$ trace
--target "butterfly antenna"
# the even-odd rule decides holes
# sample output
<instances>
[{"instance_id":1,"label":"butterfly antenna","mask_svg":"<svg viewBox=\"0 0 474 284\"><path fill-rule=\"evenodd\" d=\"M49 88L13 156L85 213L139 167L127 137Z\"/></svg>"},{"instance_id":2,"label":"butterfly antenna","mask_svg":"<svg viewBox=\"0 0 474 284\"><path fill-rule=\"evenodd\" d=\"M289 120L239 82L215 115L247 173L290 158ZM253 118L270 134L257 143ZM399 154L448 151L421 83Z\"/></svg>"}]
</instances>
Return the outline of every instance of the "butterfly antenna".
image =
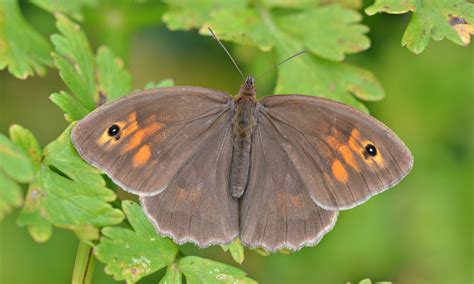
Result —
<instances>
[{"instance_id":1,"label":"butterfly antenna","mask_svg":"<svg viewBox=\"0 0 474 284\"><path fill-rule=\"evenodd\" d=\"M245 75L244 77L243 73L233 58L230 53L222 43L217 37L213 31L209 26L208 29L210 32L212 36L220 45L225 51L231 60L238 71L242 77L245 82Z\"/></svg>"},{"instance_id":2,"label":"butterfly antenna","mask_svg":"<svg viewBox=\"0 0 474 284\"><path fill-rule=\"evenodd\" d=\"M287 58L275 65L274 64L274 69L276 69L281 65L292 59L305 53L306 53L306 50L303 50ZM259 78L265 74L267 73L263 73L256 77L256 79Z\"/></svg>"}]
</instances>

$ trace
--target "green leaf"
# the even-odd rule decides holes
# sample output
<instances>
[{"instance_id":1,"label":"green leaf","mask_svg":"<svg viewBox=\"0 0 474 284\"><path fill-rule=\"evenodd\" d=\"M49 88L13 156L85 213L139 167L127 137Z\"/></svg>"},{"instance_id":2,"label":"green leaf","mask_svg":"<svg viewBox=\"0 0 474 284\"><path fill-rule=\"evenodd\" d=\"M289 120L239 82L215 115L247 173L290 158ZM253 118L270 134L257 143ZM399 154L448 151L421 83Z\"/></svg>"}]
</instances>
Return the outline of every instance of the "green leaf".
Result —
<instances>
[{"instance_id":1,"label":"green leaf","mask_svg":"<svg viewBox=\"0 0 474 284\"><path fill-rule=\"evenodd\" d=\"M275 39L269 27L265 26L261 15L255 9L248 9L239 11L229 10L222 10L214 13L211 21L206 22L206 26L204 26L200 29L200 33L204 35L210 35L207 26L212 28L220 40L227 40L246 45L255 46L264 51L268 51L272 49L275 44Z\"/></svg>"},{"instance_id":2,"label":"green leaf","mask_svg":"<svg viewBox=\"0 0 474 284\"><path fill-rule=\"evenodd\" d=\"M467 46L470 42L470 35L474 34L474 4L463 0L432 0L428 1L408 0L404 1L384 0L377 0L374 4L366 9L366 13L369 15L382 12L394 14L405 13L411 11L413 12L410 22L403 36L402 45L406 47L413 52L419 54L428 46L430 39L439 40L446 38L457 44Z\"/></svg>"},{"instance_id":3,"label":"green leaf","mask_svg":"<svg viewBox=\"0 0 474 284\"><path fill-rule=\"evenodd\" d=\"M372 281L368 278L366 279L362 279L364 280L359 281L359 284L372 284Z\"/></svg>"},{"instance_id":4,"label":"green leaf","mask_svg":"<svg viewBox=\"0 0 474 284\"><path fill-rule=\"evenodd\" d=\"M35 241L40 243L45 242L50 239L53 230L51 222L46 219L42 213L43 207L43 200L46 195L39 185L36 181L35 181L30 184L25 200L25 203L23 207L19 217L17 221L18 225L27 227L28 231L32 237Z\"/></svg>"},{"instance_id":5,"label":"green leaf","mask_svg":"<svg viewBox=\"0 0 474 284\"><path fill-rule=\"evenodd\" d=\"M242 264L244 260L244 248L242 244L241 243L240 238L236 238L235 240L228 245L221 245L222 249L225 251L230 250L231 255L234 261L240 264Z\"/></svg>"},{"instance_id":6,"label":"green leaf","mask_svg":"<svg viewBox=\"0 0 474 284\"><path fill-rule=\"evenodd\" d=\"M43 157L42 150L38 142L32 133L28 130L19 125L13 124L9 129L9 134L12 141L23 149L27 153L28 153L35 166L36 169L38 169Z\"/></svg>"},{"instance_id":7,"label":"green leaf","mask_svg":"<svg viewBox=\"0 0 474 284\"><path fill-rule=\"evenodd\" d=\"M71 142L71 131L75 124L71 124L58 138L46 146L44 150L44 156L45 154L44 163L47 165L55 167L65 174L70 178L75 181L90 185L104 186L105 182L101 175L101 171L91 166L82 160L82 159L78 154Z\"/></svg>"},{"instance_id":8,"label":"green leaf","mask_svg":"<svg viewBox=\"0 0 474 284\"><path fill-rule=\"evenodd\" d=\"M340 7L336 5L328 5L320 8L276 18L277 25L288 34L290 34L301 40L303 46L315 54L321 57L332 60L342 61L347 53L356 53L365 50L370 47L370 42L366 34L369 30L367 26L358 24L361 21L362 17L358 12Z\"/></svg>"},{"instance_id":9,"label":"green leaf","mask_svg":"<svg viewBox=\"0 0 474 284\"><path fill-rule=\"evenodd\" d=\"M173 264L168 265L165 276L161 279L159 283L162 284L179 284L183 283L182 280L182 274L178 267L176 263L171 263Z\"/></svg>"},{"instance_id":10,"label":"green leaf","mask_svg":"<svg viewBox=\"0 0 474 284\"><path fill-rule=\"evenodd\" d=\"M121 211L112 207L108 202L115 200L116 196L111 190L103 186L89 183L75 182L52 171L46 167L42 167L39 178L42 189L46 195L43 200L44 213L49 221L54 224L60 226L78 225L91 224L100 227L120 223L123 219L123 215Z\"/></svg>"},{"instance_id":11,"label":"green leaf","mask_svg":"<svg viewBox=\"0 0 474 284\"><path fill-rule=\"evenodd\" d=\"M55 34L50 37L55 47L57 54L53 54L56 67L58 68L62 79L77 98L80 103L88 110L91 111L96 107L95 98L96 91L94 71L94 57L86 37L79 26L61 14L56 14L56 25L61 34Z\"/></svg>"},{"instance_id":12,"label":"green leaf","mask_svg":"<svg viewBox=\"0 0 474 284\"><path fill-rule=\"evenodd\" d=\"M15 207L19 207L22 203L23 199L22 190L20 186L17 183L7 176L0 170L0 221Z\"/></svg>"},{"instance_id":13,"label":"green leaf","mask_svg":"<svg viewBox=\"0 0 474 284\"><path fill-rule=\"evenodd\" d=\"M123 62L119 59L115 58L109 48L103 46L98 49L96 60L97 68L97 75L99 83L98 88L99 96L104 95L107 99L107 101L111 101L128 94L131 88L131 80L130 75L127 71L123 69Z\"/></svg>"},{"instance_id":14,"label":"green leaf","mask_svg":"<svg viewBox=\"0 0 474 284\"><path fill-rule=\"evenodd\" d=\"M353 106L365 111L367 111L363 104L358 101L354 96L362 100L368 101L381 99L384 95L383 89L374 75L369 71L347 64L331 62L317 57L303 55L289 64L281 65L278 75L275 93L280 94L288 93L314 95L333 99ZM291 54L300 49L296 46L284 45L284 41L278 45L278 57L282 58L284 54ZM312 84L306 84L301 82L312 82Z\"/></svg>"},{"instance_id":15,"label":"green leaf","mask_svg":"<svg viewBox=\"0 0 474 284\"><path fill-rule=\"evenodd\" d=\"M83 16L81 10L83 6L96 6L97 2L96 0L76 0L72 1L58 0L31 0L32 3L45 10L51 13L58 12L69 15L74 18L78 20L82 20Z\"/></svg>"},{"instance_id":16,"label":"green leaf","mask_svg":"<svg viewBox=\"0 0 474 284\"><path fill-rule=\"evenodd\" d=\"M316 7L323 5L332 4L338 4L345 7L353 9L360 9L362 5L362 0L295 0L263 0L262 3L267 7L271 8L275 7L282 8L293 8L304 9Z\"/></svg>"},{"instance_id":17,"label":"green leaf","mask_svg":"<svg viewBox=\"0 0 474 284\"><path fill-rule=\"evenodd\" d=\"M223 10L213 13L213 18L206 23L212 27L220 39L233 41L242 44L248 44L256 46L265 51L269 50L283 39L289 41L293 41L317 55L332 60L343 61L345 53L355 53L367 49L370 45L370 40L364 35L369 31L365 25L358 24L362 18L359 13L336 5L329 5L310 9L306 9L301 12L291 13L273 13L263 7L239 11ZM202 28L200 33L207 34L206 28ZM285 33L285 37L277 36L281 33Z\"/></svg>"},{"instance_id":18,"label":"green leaf","mask_svg":"<svg viewBox=\"0 0 474 284\"><path fill-rule=\"evenodd\" d=\"M90 111L83 105L74 97L64 91L60 91L59 93L54 93L49 96L50 100L55 104L59 106L64 113L65 119L69 122L71 122L79 120L86 116Z\"/></svg>"},{"instance_id":19,"label":"green leaf","mask_svg":"<svg viewBox=\"0 0 474 284\"><path fill-rule=\"evenodd\" d=\"M34 174L34 169L32 161L25 152L20 146L16 145L11 141L4 135L0 133L0 168L4 170L9 176L20 182L28 182L33 178Z\"/></svg>"},{"instance_id":20,"label":"green leaf","mask_svg":"<svg viewBox=\"0 0 474 284\"><path fill-rule=\"evenodd\" d=\"M247 277L245 272L232 266L211 260L195 256L187 256L178 260L178 267L185 276L186 278L186 282L190 284L197 283L257 283L256 281Z\"/></svg>"},{"instance_id":21,"label":"green leaf","mask_svg":"<svg viewBox=\"0 0 474 284\"><path fill-rule=\"evenodd\" d=\"M401 0L375 0L374 4L366 8L365 11L368 15L373 15L377 13L382 13L382 12L394 14L400 14L416 10L415 1L411 0L399 1Z\"/></svg>"},{"instance_id":22,"label":"green leaf","mask_svg":"<svg viewBox=\"0 0 474 284\"><path fill-rule=\"evenodd\" d=\"M366 26L359 24L361 17L357 12L335 5L319 6L302 10L292 9L287 11L273 10L257 2L254 6L233 10L222 7L207 14L207 19L196 24L201 27L200 34L210 34L206 27L211 26L218 37L223 40L229 40L237 43L256 46L264 51L272 50L276 58L280 61L303 50L308 50L311 54L306 54L279 68L275 91L277 93L298 93L324 97L350 104L364 111L368 110L356 99L367 100L379 100L384 96L383 89L373 74L366 70L349 65L333 62L343 60L345 54L359 52L369 47L370 43L365 34L368 30ZM180 9L173 5L174 13L181 11L185 14L187 8ZM332 61L325 60L320 58L322 57Z\"/></svg>"},{"instance_id":23,"label":"green leaf","mask_svg":"<svg viewBox=\"0 0 474 284\"><path fill-rule=\"evenodd\" d=\"M148 82L145 86L145 90L153 89L163 87L169 87L174 86L174 81L171 79L164 79L157 83L156 83L152 81Z\"/></svg>"},{"instance_id":24,"label":"green leaf","mask_svg":"<svg viewBox=\"0 0 474 284\"><path fill-rule=\"evenodd\" d=\"M17 78L24 79L35 74L44 75L46 72L45 66L52 66L52 60L50 56L51 45L25 21L20 11L17 0L2 0L0 3L0 71L8 67L8 71Z\"/></svg>"},{"instance_id":25,"label":"green leaf","mask_svg":"<svg viewBox=\"0 0 474 284\"><path fill-rule=\"evenodd\" d=\"M174 1L166 0L170 8L167 12L163 14L163 20L171 30L189 30L193 28L200 27L210 16L214 12L222 9L235 10L239 10L244 8L246 4L245 0L220 1L212 0L172 0Z\"/></svg>"},{"instance_id":26,"label":"green leaf","mask_svg":"<svg viewBox=\"0 0 474 284\"><path fill-rule=\"evenodd\" d=\"M153 225L151 224L139 205L131 201L122 201L123 210L132 229L117 226L104 228L102 231L103 236L100 240L100 242L95 248L95 254L99 260L106 263L105 273L113 275L115 280L126 280L129 282L136 282L141 278L173 263L178 253L178 247L170 239L160 237L157 233Z\"/></svg>"},{"instance_id":27,"label":"green leaf","mask_svg":"<svg viewBox=\"0 0 474 284\"><path fill-rule=\"evenodd\" d=\"M258 247L260 248L255 248L254 251L259 254L263 256L269 256L271 253L263 248Z\"/></svg>"}]
</instances>

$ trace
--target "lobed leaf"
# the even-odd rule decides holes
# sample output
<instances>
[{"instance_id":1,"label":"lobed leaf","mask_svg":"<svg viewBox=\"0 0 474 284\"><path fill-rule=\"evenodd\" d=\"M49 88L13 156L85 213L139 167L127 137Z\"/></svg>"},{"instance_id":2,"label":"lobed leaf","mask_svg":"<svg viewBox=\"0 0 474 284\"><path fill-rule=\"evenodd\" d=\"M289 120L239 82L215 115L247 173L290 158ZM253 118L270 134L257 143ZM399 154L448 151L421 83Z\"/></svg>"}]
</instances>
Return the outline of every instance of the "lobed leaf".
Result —
<instances>
[{"instance_id":1,"label":"lobed leaf","mask_svg":"<svg viewBox=\"0 0 474 284\"><path fill-rule=\"evenodd\" d=\"M289 13L272 12L264 7L239 11L223 10L215 12L207 24L213 28L220 39L228 40L243 44L248 44L259 47L262 51L268 51L282 40L299 43L303 47L317 55L327 59L339 61L344 59L344 54L359 52L366 49L370 46L370 41L365 35L368 31L367 26L359 24L362 18L359 13L342 7L338 5L328 5ZM202 28L201 33L206 34L206 30ZM284 33L283 37L277 35Z\"/></svg>"},{"instance_id":2,"label":"lobed leaf","mask_svg":"<svg viewBox=\"0 0 474 284\"><path fill-rule=\"evenodd\" d=\"M178 251L177 245L167 238L160 237L153 226L149 221L139 205L131 201L122 201L123 210L132 229L117 226L113 227L107 227L102 230L103 235L99 243L95 248L95 254L99 260L106 263L105 273L113 275L116 280L125 280L129 282L136 282L141 278L173 263L177 255Z\"/></svg>"},{"instance_id":3,"label":"lobed leaf","mask_svg":"<svg viewBox=\"0 0 474 284\"><path fill-rule=\"evenodd\" d=\"M162 284L181 284L183 283L182 278L183 277L181 272L178 267L176 263L173 263L169 265L168 264L165 276L161 279L159 283Z\"/></svg>"},{"instance_id":4,"label":"lobed leaf","mask_svg":"<svg viewBox=\"0 0 474 284\"><path fill-rule=\"evenodd\" d=\"M74 124L71 124L58 138L46 146L44 150L44 164L55 167L65 174L70 178L75 181L90 185L104 186L105 182L101 175L101 171L87 164L78 154L71 142L71 132Z\"/></svg>"},{"instance_id":5,"label":"lobed leaf","mask_svg":"<svg viewBox=\"0 0 474 284\"><path fill-rule=\"evenodd\" d=\"M51 13L59 12L70 16L78 20L82 20L83 16L81 10L83 6L95 6L98 2L95 0L76 0L72 1L56 0L31 0L31 4L32 3L45 10Z\"/></svg>"},{"instance_id":6,"label":"lobed leaf","mask_svg":"<svg viewBox=\"0 0 474 284\"><path fill-rule=\"evenodd\" d=\"M344 60L345 54L359 52L366 49L370 46L370 42L366 35L368 28L360 23L361 19L361 14L338 5L310 6L300 1L294 7L310 7L303 9L295 9L284 11L272 8L273 2L267 1L262 5L257 2L255 5L233 10L221 7L205 14L207 19L194 23L196 27L200 27L200 34L210 34L206 27L211 26L218 37L223 40L227 40L242 44L255 46L264 51L272 50L276 58L280 61L303 50L307 50L312 54L306 54L291 62L280 67L274 92L281 93L297 93L325 97L347 103L365 111L368 110L356 99L365 100L380 100L384 95L383 90L374 75L366 70L352 66L334 62ZM171 8L175 13L182 12L181 17L185 17L186 9L172 4ZM276 6L288 4L277 1Z\"/></svg>"},{"instance_id":7,"label":"lobed leaf","mask_svg":"<svg viewBox=\"0 0 474 284\"><path fill-rule=\"evenodd\" d=\"M194 283L257 283L256 281L247 277L245 272L239 269L226 264L203 258L195 256L186 256L178 260L178 268L185 276L186 282L191 284Z\"/></svg>"},{"instance_id":8,"label":"lobed leaf","mask_svg":"<svg viewBox=\"0 0 474 284\"><path fill-rule=\"evenodd\" d=\"M213 13L211 19L207 21L205 25L200 29L200 33L204 35L209 35L208 26L212 28L220 40L226 40L245 45L255 46L259 48L263 51L269 51L275 46L275 39L271 28L277 28L275 27L266 27L261 16L256 9L246 9L244 10L221 10Z\"/></svg>"},{"instance_id":9,"label":"lobed leaf","mask_svg":"<svg viewBox=\"0 0 474 284\"><path fill-rule=\"evenodd\" d=\"M4 135L0 133L0 169L5 171L6 174L14 179L19 182L29 182L33 178L34 174L34 169L32 161L21 147L15 144L11 141Z\"/></svg>"},{"instance_id":10,"label":"lobed leaf","mask_svg":"<svg viewBox=\"0 0 474 284\"><path fill-rule=\"evenodd\" d=\"M0 222L14 207L18 207L22 204L23 198L22 190L20 186L14 181L4 173L0 170Z\"/></svg>"},{"instance_id":11,"label":"lobed leaf","mask_svg":"<svg viewBox=\"0 0 474 284\"><path fill-rule=\"evenodd\" d=\"M384 97L384 92L380 84L374 75L367 70L346 64L333 62L318 58L318 57L302 55L298 60L294 60L292 63L281 66L278 75L275 93L280 94L288 93L297 94L317 95L333 99L353 106L365 111L368 110L354 96L364 101L378 100ZM281 59L284 54L292 53L299 49L298 46L284 45L283 41L279 46L278 52ZM300 82L312 82L312 84L305 84Z\"/></svg>"},{"instance_id":12,"label":"lobed leaf","mask_svg":"<svg viewBox=\"0 0 474 284\"><path fill-rule=\"evenodd\" d=\"M214 0L172 0L174 1L167 0L165 1L169 6L169 10L163 14L163 20L171 30L189 30L193 28L201 26L210 16L214 12L222 9L231 10L240 10L245 8L247 0L218 1Z\"/></svg>"},{"instance_id":13,"label":"lobed leaf","mask_svg":"<svg viewBox=\"0 0 474 284\"><path fill-rule=\"evenodd\" d=\"M343 60L346 54L359 52L369 48L370 42L365 34L369 31L368 27L359 23L363 18L358 12L343 8L337 5L328 5L317 9L313 9L299 13L282 16L275 19L277 24L282 30L296 38L300 39L303 46L315 54L326 59L339 61Z\"/></svg>"},{"instance_id":14,"label":"lobed leaf","mask_svg":"<svg viewBox=\"0 0 474 284\"><path fill-rule=\"evenodd\" d=\"M107 99L107 101L111 101L128 94L131 88L131 79L130 75L123 67L123 62L119 59L115 57L108 47L103 46L98 49L96 58L97 72L98 84L97 88L99 92L99 96L104 95Z\"/></svg>"},{"instance_id":15,"label":"lobed leaf","mask_svg":"<svg viewBox=\"0 0 474 284\"><path fill-rule=\"evenodd\" d=\"M75 182L59 174L44 166L41 170L39 178L40 184L45 195L43 202L44 213L49 221L54 224L60 226L78 225L91 224L100 227L120 223L123 219L123 215L121 211L112 207L108 202L115 200L116 196L110 189L100 185Z\"/></svg>"},{"instance_id":16,"label":"lobed leaf","mask_svg":"<svg viewBox=\"0 0 474 284\"><path fill-rule=\"evenodd\" d=\"M79 26L61 14L56 13L56 25L61 34L55 34L50 37L55 47L57 54L53 54L55 65L59 70L61 78L75 95L80 103L90 112L96 107L95 99L96 90L94 72L94 57L85 34L81 31Z\"/></svg>"},{"instance_id":17,"label":"lobed leaf","mask_svg":"<svg viewBox=\"0 0 474 284\"><path fill-rule=\"evenodd\" d=\"M46 73L46 66L52 66L52 60L50 56L51 46L47 40L46 40L27 23L23 17L20 11L17 0L2 0L0 3L0 71L8 67L8 71L17 78L24 79L35 74L42 76Z\"/></svg>"},{"instance_id":18,"label":"lobed leaf","mask_svg":"<svg viewBox=\"0 0 474 284\"><path fill-rule=\"evenodd\" d=\"M24 205L20 213L19 217L17 221L18 225L22 226L26 226L29 233L34 240L41 243L49 240L53 232L52 223L45 218L42 213L43 209L43 200L46 195L38 183L39 182L33 181L29 186L28 192L25 198Z\"/></svg>"},{"instance_id":19,"label":"lobed leaf","mask_svg":"<svg viewBox=\"0 0 474 284\"><path fill-rule=\"evenodd\" d=\"M49 96L50 100L55 104L61 108L64 113L65 119L69 122L71 122L79 120L86 116L89 112L89 110L76 99L76 98L64 91L60 91L59 93L54 93Z\"/></svg>"},{"instance_id":20,"label":"lobed leaf","mask_svg":"<svg viewBox=\"0 0 474 284\"><path fill-rule=\"evenodd\" d=\"M414 53L418 54L425 50L429 43L430 39L439 40L446 38L455 43L460 45L467 46L470 42L470 36L474 34L474 4L463 0L432 0L428 1L408 0L404 1L384 0L376 0L376 2L365 10L368 15L382 12L394 14L413 12L410 22L402 38L402 45L405 46Z\"/></svg>"},{"instance_id":21,"label":"lobed leaf","mask_svg":"<svg viewBox=\"0 0 474 284\"><path fill-rule=\"evenodd\" d=\"M27 129L15 124L9 127L9 133L12 141L23 149L25 153L28 153L36 169L38 169L40 164L42 161L43 155L42 150L38 142L32 133Z\"/></svg>"}]
</instances>

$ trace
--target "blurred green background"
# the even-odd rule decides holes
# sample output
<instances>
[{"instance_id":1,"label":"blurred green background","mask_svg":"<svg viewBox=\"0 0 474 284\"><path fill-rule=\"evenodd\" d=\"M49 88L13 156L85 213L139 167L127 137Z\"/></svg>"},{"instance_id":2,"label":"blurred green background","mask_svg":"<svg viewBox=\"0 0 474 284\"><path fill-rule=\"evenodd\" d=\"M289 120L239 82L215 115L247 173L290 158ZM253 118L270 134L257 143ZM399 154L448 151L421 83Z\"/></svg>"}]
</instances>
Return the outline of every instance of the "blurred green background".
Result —
<instances>
[{"instance_id":1,"label":"blurred green background","mask_svg":"<svg viewBox=\"0 0 474 284\"><path fill-rule=\"evenodd\" d=\"M397 283L473 283L473 177L474 65L473 46L463 48L446 41L431 43L427 50L420 55L415 55L399 45L409 19L407 15L395 16L377 15L363 19L370 27L371 48L361 54L350 56L347 60L375 72L386 92L386 98L380 102L367 104L373 115L387 124L404 140L414 154L415 164L412 173L398 186L352 210L341 212L337 225L316 247L306 248L293 255L277 254L265 257L246 250L246 261L240 266L253 278L263 283L339 283L354 282L368 277L377 281L387 280ZM124 61L131 73L134 88L142 88L146 82L172 77L178 85L199 85L235 93L242 80L222 50L210 37L203 37L194 32L169 32L159 22L161 12L135 6L117 5L99 9L86 9L83 26L95 51L100 44L108 44ZM78 240L70 231L55 230L52 239L45 244L37 244L30 238L25 229L16 226L17 210L0 223L0 283L66 283L70 281ZM44 78L35 77L20 81L4 71L0 71L0 131L5 134L11 124L18 123L33 131L43 146L57 137L67 125L60 110L47 99L51 92L66 89L56 70L50 69ZM53 16L24 2L22 8L28 21L46 36L55 32ZM262 54L255 50L227 44L246 71L271 70L271 58L256 67L251 61ZM238 266L219 247L203 250L188 245L182 250L191 254L204 256ZM259 94L270 93L274 83L274 73L256 82ZM115 283L104 271L100 262L96 267L93 283ZM157 283L163 273L144 278L141 283ZM147 26L136 30L132 26Z\"/></svg>"}]
</instances>

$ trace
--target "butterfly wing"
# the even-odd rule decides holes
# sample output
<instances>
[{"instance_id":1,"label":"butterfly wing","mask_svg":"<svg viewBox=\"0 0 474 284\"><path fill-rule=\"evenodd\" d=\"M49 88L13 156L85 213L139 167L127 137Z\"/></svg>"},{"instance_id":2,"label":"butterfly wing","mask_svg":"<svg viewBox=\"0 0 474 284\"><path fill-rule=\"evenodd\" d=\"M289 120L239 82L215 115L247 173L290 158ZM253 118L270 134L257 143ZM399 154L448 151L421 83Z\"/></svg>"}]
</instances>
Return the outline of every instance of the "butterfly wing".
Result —
<instances>
[{"instance_id":1,"label":"butterfly wing","mask_svg":"<svg viewBox=\"0 0 474 284\"><path fill-rule=\"evenodd\" d=\"M285 248L296 251L305 246L317 244L324 234L331 230L337 220L337 211L325 210L314 203L300 176L288 158L282 145L280 135L267 117L261 117L253 135L250 174L246 191L241 200L240 215L241 241L250 248L262 247L268 251L273 251Z\"/></svg>"},{"instance_id":2,"label":"butterfly wing","mask_svg":"<svg viewBox=\"0 0 474 284\"><path fill-rule=\"evenodd\" d=\"M170 236L176 243L192 242L203 248L215 244L224 244L229 243L239 234L238 211L238 200L231 198L229 188L229 171L232 152L232 131L230 125L224 125L213 139L202 145L202 149L194 155L177 173L165 191L154 196L142 197L141 202L145 211L154 223L158 231L163 235Z\"/></svg>"},{"instance_id":3,"label":"butterfly wing","mask_svg":"<svg viewBox=\"0 0 474 284\"><path fill-rule=\"evenodd\" d=\"M409 150L399 138L388 128L383 124L370 116L349 106L321 98L297 95L277 95L264 98L261 102L261 107L259 113L261 120L271 126L275 135L274 139L284 149L282 153L291 165L291 171L298 172L305 189L314 201L320 206L329 210L339 210L351 208L363 202L372 196L385 190L398 183L411 169L413 162L413 158Z\"/></svg>"},{"instance_id":4,"label":"butterfly wing","mask_svg":"<svg viewBox=\"0 0 474 284\"><path fill-rule=\"evenodd\" d=\"M166 189L177 174L199 151L203 151L204 144L215 139L219 139L218 134L225 127L229 127L232 116L232 98L227 94L204 88L192 87L170 87L140 92L105 105L97 109L79 122L73 129L72 140L79 153L84 159L102 170L115 182L126 190L139 195L154 195ZM111 137L110 128L113 124L119 128L117 135Z\"/></svg>"}]
</instances>

